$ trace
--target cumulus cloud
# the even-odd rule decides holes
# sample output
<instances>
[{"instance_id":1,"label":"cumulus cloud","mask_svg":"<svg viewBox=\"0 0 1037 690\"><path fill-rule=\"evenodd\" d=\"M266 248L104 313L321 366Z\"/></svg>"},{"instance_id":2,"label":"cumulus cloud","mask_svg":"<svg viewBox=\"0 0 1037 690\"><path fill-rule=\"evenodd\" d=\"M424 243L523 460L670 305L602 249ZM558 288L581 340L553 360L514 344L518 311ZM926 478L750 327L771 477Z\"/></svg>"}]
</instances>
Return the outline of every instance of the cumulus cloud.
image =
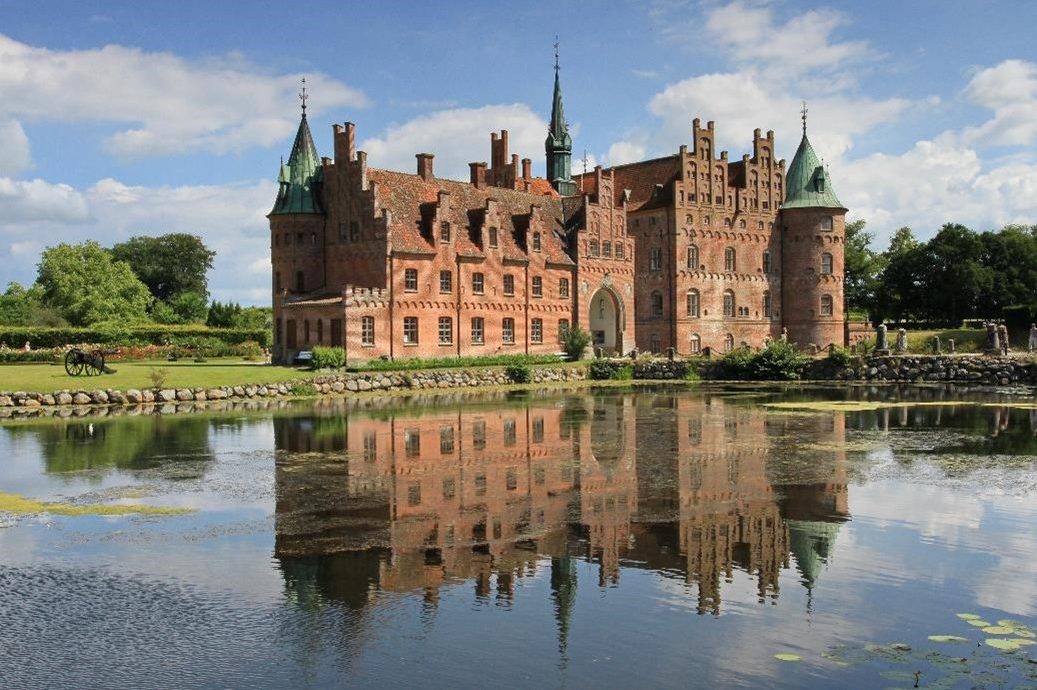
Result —
<instances>
[{"instance_id":1,"label":"cumulus cloud","mask_svg":"<svg viewBox=\"0 0 1037 690\"><path fill-rule=\"evenodd\" d=\"M966 141L972 144L983 146L1016 146L1037 143L1037 64L1021 60L1006 60L995 66L983 69L974 74L964 91L964 95L972 102L993 110L994 117L979 126L966 128L963 134Z\"/></svg>"},{"instance_id":2,"label":"cumulus cloud","mask_svg":"<svg viewBox=\"0 0 1037 690\"><path fill-rule=\"evenodd\" d=\"M268 146L292 134L297 123L294 106L301 77L305 77L313 97L310 104L314 113L332 107L364 107L368 101L362 92L320 73L272 75L234 56L194 62L174 55L115 45L95 49L62 51L31 46L0 34L0 117L27 121L94 121L127 126L106 139L106 149L117 155L130 158L203 150L220 154L240 151L252 146Z\"/></svg>"},{"instance_id":3,"label":"cumulus cloud","mask_svg":"<svg viewBox=\"0 0 1037 690\"><path fill-rule=\"evenodd\" d=\"M269 302L269 230L266 215L276 195L276 186L269 181L203 186L156 187L131 186L113 179L105 179L81 191L65 185L53 185L40 180L23 182L0 178L0 274L27 285L35 279L35 264L42 248L64 242L76 243L94 239L108 246L136 235L156 235L177 232L197 234L217 254L210 277L210 289L215 299L259 303ZM256 271L265 264L267 271Z\"/></svg>"},{"instance_id":4,"label":"cumulus cloud","mask_svg":"<svg viewBox=\"0 0 1037 690\"><path fill-rule=\"evenodd\" d=\"M434 174L438 177L469 180L469 162L490 160L490 133L505 128L509 134L509 153L543 162L543 148L548 125L525 104L517 103L508 105L489 105L478 108L449 109L420 116L405 123L389 127L382 135L363 140L360 147L368 153L372 167L410 171L416 170L415 154L421 152L434 153Z\"/></svg>"},{"instance_id":5,"label":"cumulus cloud","mask_svg":"<svg viewBox=\"0 0 1037 690\"><path fill-rule=\"evenodd\" d=\"M646 146L642 143L623 140L614 143L610 146L606 155L606 159L609 165L620 165L626 163L634 162L645 159L647 151Z\"/></svg>"},{"instance_id":6,"label":"cumulus cloud","mask_svg":"<svg viewBox=\"0 0 1037 690\"><path fill-rule=\"evenodd\" d=\"M20 123L15 120L0 121L0 176L11 176L19 173L28 168L31 162L30 147L29 141Z\"/></svg>"}]
</instances>

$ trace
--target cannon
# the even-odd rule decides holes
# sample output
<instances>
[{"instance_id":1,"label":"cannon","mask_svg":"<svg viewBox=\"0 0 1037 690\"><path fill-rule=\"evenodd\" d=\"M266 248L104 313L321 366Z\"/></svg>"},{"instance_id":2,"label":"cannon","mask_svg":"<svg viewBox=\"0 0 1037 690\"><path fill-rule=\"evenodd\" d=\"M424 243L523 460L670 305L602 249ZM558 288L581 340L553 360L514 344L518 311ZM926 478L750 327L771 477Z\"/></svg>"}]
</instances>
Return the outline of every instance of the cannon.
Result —
<instances>
[{"instance_id":1,"label":"cannon","mask_svg":"<svg viewBox=\"0 0 1037 690\"><path fill-rule=\"evenodd\" d=\"M71 376L78 376L85 373L88 377L106 373L112 374L116 372L105 365L105 352L98 350L87 352L73 347L66 354L64 361L66 373Z\"/></svg>"}]
</instances>

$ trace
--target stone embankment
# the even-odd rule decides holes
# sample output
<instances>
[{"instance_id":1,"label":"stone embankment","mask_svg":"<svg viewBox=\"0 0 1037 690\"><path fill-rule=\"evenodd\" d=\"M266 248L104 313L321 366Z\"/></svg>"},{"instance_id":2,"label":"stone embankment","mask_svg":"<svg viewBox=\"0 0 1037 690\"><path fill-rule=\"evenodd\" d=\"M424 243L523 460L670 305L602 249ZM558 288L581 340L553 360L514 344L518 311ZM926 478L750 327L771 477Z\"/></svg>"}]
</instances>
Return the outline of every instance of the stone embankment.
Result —
<instances>
[{"instance_id":1,"label":"stone embankment","mask_svg":"<svg viewBox=\"0 0 1037 690\"><path fill-rule=\"evenodd\" d=\"M214 401L244 401L351 392L416 390L498 386L512 383L503 369L471 369L412 372L326 374L303 380L294 380L272 384L197 388L168 388L115 390L109 389L85 389L63 390L50 393L28 392L0 392L0 418L47 408L86 406L160 406L177 406ZM532 368L533 383L543 383L582 380L587 376L583 367L562 368Z\"/></svg>"},{"instance_id":2,"label":"stone embankment","mask_svg":"<svg viewBox=\"0 0 1037 690\"><path fill-rule=\"evenodd\" d=\"M1037 362L1005 357L993 357L974 355L954 355L950 356L888 356L872 357L843 368L835 368L826 360L816 360L814 368L819 369L828 364L828 375L812 376L813 371L808 371L805 378L835 379L851 381L928 382L947 382L998 385L1025 384L1037 384Z\"/></svg>"}]
</instances>

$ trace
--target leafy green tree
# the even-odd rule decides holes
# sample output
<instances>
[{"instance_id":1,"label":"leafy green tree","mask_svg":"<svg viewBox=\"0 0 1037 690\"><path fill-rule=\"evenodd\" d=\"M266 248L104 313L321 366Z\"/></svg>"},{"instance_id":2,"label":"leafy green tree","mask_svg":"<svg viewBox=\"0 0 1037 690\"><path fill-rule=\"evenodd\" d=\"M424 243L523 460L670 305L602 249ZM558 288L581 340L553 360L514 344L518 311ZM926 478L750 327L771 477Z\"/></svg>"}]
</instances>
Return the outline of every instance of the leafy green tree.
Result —
<instances>
[{"instance_id":1,"label":"leafy green tree","mask_svg":"<svg viewBox=\"0 0 1037 690\"><path fill-rule=\"evenodd\" d=\"M958 323L965 318L978 316L981 299L992 290L992 270L983 264L984 245L979 235L964 225L951 223L945 225L922 249L922 279L924 298L919 305L922 315L930 319Z\"/></svg>"},{"instance_id":2,"label":"leafy green tree","mask_svg":"<svg viewBox=\"0 0 1037 690\"><path fill-rule=\"evenodd\" d=\"M980 237L983 247L982 263L990 270L990 288L981 295L979 302L979 316L986 318L1003 316L1008 307L1029 307L1031 311L1037 304L1037 226L1008 225L997 232L985 232Z\"/></svg>"},{"instance_id":3,"label":"leafy green tree","mask_svg":"<svg viewBox=\"0 0 1037 690\"><path fill-rule=\"evenodd\" d=\"M866 220L859 219L845 225L845 262L844 295L847 312L870 312L874 310L880 276L885 264L884 257L871 249L873 234L865 230Z\"/></svg>"},{"instance_id":4,"label":"leafy green tree","mask_svg":"<svg viewBox=\"0 0 1037 690\"><path fill-rule=\"evenodd\" d=\"M234 326L235 320L241 313L241 308L239 304L230 302L222 303L214 300L209 306L206 323L209 327L220 328L229 328Z\"/></svg>"},{"instance_id":5,"label":"leafy green tree","mask_svg":"<svg viewBox=\"0 0 1037 690\"><path fill-rule=\"evenodd\" d=\"M918 300L921 296L922 290L920 274L923 270L922 266L921 245L908 227L902 227L896 231L891 239L889 248L882 256L883 266L876 292L874 310L877 321L888 318L902 319L918 316L917 312Z\"/></svg>"},{"instance_id":6,"label":"leafy green tree","mask_svg":"<svg viewBox=\"0 0 1037 690\"><path fill-rule=\"evenodd\" d=\"M205 297L198 293L192 292L185 292L174 296L166 301L155 303L152 310L153 319L159 323L170 324L179 324L202 323L206 321L208 309Z\"/></svg>"},{"instance_id":7,"label":"leafy green tree","mask_svg":"<svg viewBox=\"0 0 1037 690\"><path fill-rule=\"evenodd\" d=\"M37 284L41 292L43 304L55 308L71 325L84 326L103 321L131 322L144 320L152 299L147 287L138 279L128 264L113 260L111 254L93 240L79 245L61 244L44 250L38 268Z\"/></svg>"},{"instance_id":8,"label":"leafy green tree","mask_svg":"<svg viewBox=\"0 0 1037 690\"><path fill-rule=\"evenodd\" d=\"M114 260L127 262L138 277L148 288L157 301L167 302L184 293L197 293L207 300L208 296L207 273L213 266L215 252L208 249L198 236L182 233L174 233L155 237L147 236L136 236L114 246L111 251Z\"/></svg>"}]
</instances>

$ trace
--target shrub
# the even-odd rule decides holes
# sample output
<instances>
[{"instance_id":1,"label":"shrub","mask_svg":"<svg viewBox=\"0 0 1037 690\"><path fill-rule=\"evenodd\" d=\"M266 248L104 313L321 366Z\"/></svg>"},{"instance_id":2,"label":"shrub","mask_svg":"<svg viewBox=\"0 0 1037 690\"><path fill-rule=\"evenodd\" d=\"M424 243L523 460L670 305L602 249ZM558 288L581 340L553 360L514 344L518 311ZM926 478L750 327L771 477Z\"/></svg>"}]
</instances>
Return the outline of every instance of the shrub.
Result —
<instances>
[{"instance_id":1,"label":"shrub","mask_svg":"<svg viewBox=\"0 0 1037 690\"><path fill-rule=\"evenodd\" d=\"M588 370L589 377L593 380L631 380L634 374L633 367L630 363L623 361L604 359L595 359L590 364Z\"/></svg>"},{"instance_id":2,"label":"shrub","mask_svg":"<svg viewBox=\"0 0 1037 690\"><path fill-rule=\"evenodd\" d=\"M523 384L532 382L533 377L531 368L525 364L514 364L506 367L505 373L511 382L518 384Z\"/></svg>"},{"instance_id":3,"label":"shrub","mask_svg":"<svg viewBox=\"0 0 1037 690\"><path fill-rule=\"evenodd\" d=\"M154 388L160 389L165 387L165 383L167 378L168 372L165 368L155 368L153 367L149 369L148 376L152 383Z\"/></svg>"},{"instance_id":4,"label":"shrub","mask_svg":"<svg viewBox=\"0 0 1037 690\"><path fill-rule=\"evenodd\" d=\"M316 387L312 384L308 383L296 383L290 387L290 392L293 396L302 397L312 397L318 394Z\"/></svg>"},{"instance_id":5,"label":"shrub","mask_svg":"<svg viewBox=\"0 0 1037 690\"><path fill-rule=\"evenodd\" d=\"M806 359L796 351L793 345L782 341L770 342L764 350L754 351L748 348L740 348L726 355L721 361L721 370L725 378L744 380L793 380L799 378L806 364Z\"/></svg>"},{"instance_id":6,"label":"shrub","mask_svg":"<svg viewBox=\"0 0 1037 690\"><path fill-rule=\"evenodd\" d=\"M845 368L850 366L856 361L856 355L845 347L835 347L830 352L827 358L832 364L841 368Z\"/></svg>"},{"instance_id":7,"label":"shrub","mask_svg":"<svg viewBox=\"0 0 1037 690\"><path fill-rule=\"evenodd\" d=\"M566 330L563 336L563 348L571 362L581 359L586 348L590 344L592 339L590 334L577 325L573 325Z\"/></svg>"},{"instance_id":8,"label":"shrub","mask_svg":"<svg viewBox=\"0 0 1037 690\"><path fill-rule=\"evenodd\" d=\"M315 346L312 350L312 369L341 368L345 363L345 351L340 347L333 347Z\"/></svg>"}]
</instances>

